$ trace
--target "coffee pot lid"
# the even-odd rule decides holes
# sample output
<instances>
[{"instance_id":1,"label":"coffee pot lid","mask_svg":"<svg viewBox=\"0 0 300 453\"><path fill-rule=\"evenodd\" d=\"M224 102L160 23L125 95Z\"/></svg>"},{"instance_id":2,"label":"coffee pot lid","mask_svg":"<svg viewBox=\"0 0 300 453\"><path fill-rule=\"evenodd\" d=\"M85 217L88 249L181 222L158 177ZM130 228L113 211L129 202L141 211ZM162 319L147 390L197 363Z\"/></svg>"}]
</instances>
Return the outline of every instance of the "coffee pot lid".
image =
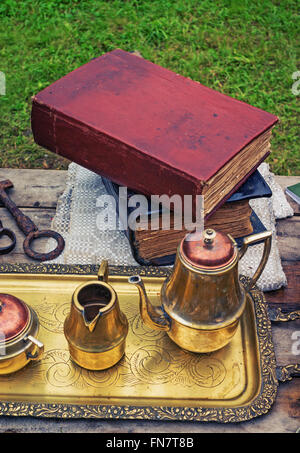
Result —
<instances>
[{"instance_id":1,"label":"coffee pot lid","mask_svg":"<svg viewBox=\"0 0 300 453\"><path fill-rule=\"evenodd\" d=\"M11 295L7 294L0 294L0 343L6 342L10 341L18 336L23 333L30 321L30 312L28 306L21 300Z\"/></svg>"},{"instance_id":2,"label":"coffee pot lid","mask_svg":"<svg viewBox=\"0 0 300 453\"><path fill-rule=\"evenodd\" d=\"M183 240L182 240L180 249L183 256L188 263L196 267L215 268L223 267L231 262L235 256L235 241L228 235L214 230L210 228L201 233L202 232L195 232L187 234Z\"/></svg>"}]
</instances>

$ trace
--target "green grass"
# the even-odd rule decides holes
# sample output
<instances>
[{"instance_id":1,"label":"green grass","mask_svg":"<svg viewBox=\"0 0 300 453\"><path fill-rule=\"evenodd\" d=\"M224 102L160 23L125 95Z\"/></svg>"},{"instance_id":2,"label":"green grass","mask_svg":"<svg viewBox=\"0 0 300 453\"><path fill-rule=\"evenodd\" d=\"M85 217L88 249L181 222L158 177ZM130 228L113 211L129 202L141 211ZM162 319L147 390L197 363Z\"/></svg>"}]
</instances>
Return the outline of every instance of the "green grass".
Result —
<instances>
[{"instance_id":1,"label":"green grass","mask_svg":"<svg viewBox=\"0 0 300 453\"><path fill-rule=\"evenodd\" d=\"M6 74L6 95L0 97L0 151L0 167L41 168L66 168L67 162L33 143L30 125L31 96L77 67L106 52L118 48L130 51L138 50L146 59L182 74L229 95L275 114L280 118L280 123L275 127L272 142L272 153L268 160L274 173L300 176L299 125L299 98L292 93L292 74L300 69L298 39L299 29L299 17L297 13L298 0L252 0L247 1L179 0L104 1L98 0L0 0L0 70Z\"/></svg>"}]
</instances>

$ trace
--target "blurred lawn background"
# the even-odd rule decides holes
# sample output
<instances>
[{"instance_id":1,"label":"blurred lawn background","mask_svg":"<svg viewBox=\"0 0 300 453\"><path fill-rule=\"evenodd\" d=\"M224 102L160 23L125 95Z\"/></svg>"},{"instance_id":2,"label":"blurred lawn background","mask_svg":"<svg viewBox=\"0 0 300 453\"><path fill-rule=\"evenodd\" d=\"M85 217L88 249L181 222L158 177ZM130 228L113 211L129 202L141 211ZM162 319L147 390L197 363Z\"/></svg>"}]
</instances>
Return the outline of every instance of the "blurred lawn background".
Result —
<instances>
[{"instance_id":1,"label":"blurred lawn background","mask_svg":"<svg viewBox=\"0 0 300 453\"><path fill-rule=\"evenodd\" d=\"M277 115L281 121L274 129L271 155L268 159L272 171L277 174L300 175L299 126L299 98L291 90L293 83L292 74L300 69L299 52L299 2L295 0L238 0L234 1L192 0L113 0L109 1L93 0L0 0L0 70L6 75L6 94L0 97L0 167L67 169L67 162L35 144L32 137L30 124L31 96L58 79L91 59L116 48L121 48L127 51L139 51L144 58L204 84L214 89Z\"/></svg>"}]
</instances>

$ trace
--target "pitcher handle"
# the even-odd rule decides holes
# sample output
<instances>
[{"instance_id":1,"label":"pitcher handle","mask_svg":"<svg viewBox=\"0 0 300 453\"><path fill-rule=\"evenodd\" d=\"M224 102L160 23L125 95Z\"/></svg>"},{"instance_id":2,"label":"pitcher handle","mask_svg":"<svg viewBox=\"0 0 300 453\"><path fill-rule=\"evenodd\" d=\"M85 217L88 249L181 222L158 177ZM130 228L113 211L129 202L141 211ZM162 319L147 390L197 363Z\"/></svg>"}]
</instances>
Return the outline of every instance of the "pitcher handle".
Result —
<instances>
[{"instance_id":1,"label":"pitcher handle","mask_svg":"<svg viewBox=\"0 0 300 453\"><path fill-rule=\"evenodd\" d=\"M248 286L247 285L247 290L250 290L255 284L262 273L264 269L268 259L270 253L272 238L272 231L265 231L265 232L254 234L248 237L244 238L243 244L239 251L239 260L243 257L247 250L250 245L260 242L264 241L264 248L262 258L259 265L250 282Z\"/></svg>"}]
</instances>

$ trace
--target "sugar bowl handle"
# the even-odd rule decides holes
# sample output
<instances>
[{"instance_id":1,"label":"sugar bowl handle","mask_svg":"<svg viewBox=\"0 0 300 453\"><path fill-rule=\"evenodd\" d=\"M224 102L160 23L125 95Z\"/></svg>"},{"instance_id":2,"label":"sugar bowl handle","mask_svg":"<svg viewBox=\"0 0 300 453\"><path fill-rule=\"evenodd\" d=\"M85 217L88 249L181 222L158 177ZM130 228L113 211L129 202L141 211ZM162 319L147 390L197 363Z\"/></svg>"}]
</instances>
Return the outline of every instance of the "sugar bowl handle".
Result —
<instances>
[{"instance_id":1,"label":"sugar bowl handle","mask_svg":"<svg viewBox=\"0 0 300 453\"><path fill-rule=\"evenodd\" d=\"M30 352L27 353L27 359L32 360L39 360L43 356L44 350L44 344L32 336L30 335L29 334L26 338L26 340L30 341L32 343L36 346L34 354L33 354Z\"/></svg>"},{"instance_id":2,"label":"sugar bowl handle","mask_svg":"<svg viewBox=\"0 0 300 453\"><path fill-rule=\"evenodd\" d=\"M248 237L244 238L243 244L239 252L239 260L243 257L247 250L250 245L261 242L264 242L264 248L262 258L259 265L250 282L247 287L247 290L250 290L255 284L262 273L264 269L268 259L270 252L271 248L272 236L272 231L265 231L265 232L254 234Z\"/></svg>"}]
</instances>

